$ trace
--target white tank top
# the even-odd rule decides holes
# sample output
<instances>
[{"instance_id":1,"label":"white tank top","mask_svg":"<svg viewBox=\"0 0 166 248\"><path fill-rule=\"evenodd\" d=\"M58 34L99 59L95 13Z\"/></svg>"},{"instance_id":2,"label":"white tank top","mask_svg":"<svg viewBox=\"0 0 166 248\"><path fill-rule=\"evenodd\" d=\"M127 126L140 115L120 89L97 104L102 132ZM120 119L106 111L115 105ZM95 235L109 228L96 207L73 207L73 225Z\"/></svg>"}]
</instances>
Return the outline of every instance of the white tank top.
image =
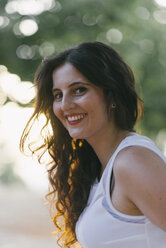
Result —
<instances>
[{"instance_id":1,"label":"white tank top","mask_svg":"<svg viewBox=\"0 0 166 248\"><path fill-rule=\"evenodd\" d=\"M135 134L131 136L129 136L122 141L108 162L106 167L101 178L100 182L97 181L92 185L87 205L82 213L79 218L76 225L76 232L77 240L79 241L83 248L166 248L166 233L158 227L153 224L144 216L133 216L124 214L115 209L111 201L110 194L110 184L111 176L113 168L114 161L119 151L126 147L131 146L142 146L147 148L157 153L166 163L166 159L159 149L156 146L153 141L146 137ZM166 222L166 216L165 219Z\"/></svg>"}]
</instances>

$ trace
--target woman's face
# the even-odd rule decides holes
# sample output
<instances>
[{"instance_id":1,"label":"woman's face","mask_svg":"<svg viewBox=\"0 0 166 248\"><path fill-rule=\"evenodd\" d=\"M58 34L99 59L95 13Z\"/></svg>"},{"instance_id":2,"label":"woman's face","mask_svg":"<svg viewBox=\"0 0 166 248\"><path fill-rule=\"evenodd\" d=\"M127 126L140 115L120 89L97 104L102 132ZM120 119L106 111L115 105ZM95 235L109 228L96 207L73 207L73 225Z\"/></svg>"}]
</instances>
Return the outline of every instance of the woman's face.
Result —
<instances>
[{"instance_id":1,"label":"woman's face","mask_svg":"<svg viewBox=\"0 0 166 248\"><path fill-rule=\"evenodd\" d=\"M104 94L102 89L92 84L74 67L70 63L66 63L53 71L53 90L52 88L54 98L53 107L54 114L58 118L68 131L72 138L81 139L85 139L87 140L103 131L108 124L108 119L105 101Z\"/></svg>"}]
</instances>

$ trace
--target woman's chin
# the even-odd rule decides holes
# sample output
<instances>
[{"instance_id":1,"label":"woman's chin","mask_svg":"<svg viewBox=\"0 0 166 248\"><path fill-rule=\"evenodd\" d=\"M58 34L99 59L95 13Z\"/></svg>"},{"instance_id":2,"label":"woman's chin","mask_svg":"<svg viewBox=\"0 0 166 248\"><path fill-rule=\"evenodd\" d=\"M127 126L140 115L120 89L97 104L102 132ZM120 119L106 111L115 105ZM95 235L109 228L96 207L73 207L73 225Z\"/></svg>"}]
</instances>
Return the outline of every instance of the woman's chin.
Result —
<instances>
[{"instance_id":1,"label":"woman's chin","mask_svg":"<svg viewBox=\"0 0 166 248\"><path fill-rule=\"evenodd\" d=\"M71 138L76 139L85 139L82 137L84 136L79 133L69 132L69 136L70 134Z\"/></svg>"}]
</instances>

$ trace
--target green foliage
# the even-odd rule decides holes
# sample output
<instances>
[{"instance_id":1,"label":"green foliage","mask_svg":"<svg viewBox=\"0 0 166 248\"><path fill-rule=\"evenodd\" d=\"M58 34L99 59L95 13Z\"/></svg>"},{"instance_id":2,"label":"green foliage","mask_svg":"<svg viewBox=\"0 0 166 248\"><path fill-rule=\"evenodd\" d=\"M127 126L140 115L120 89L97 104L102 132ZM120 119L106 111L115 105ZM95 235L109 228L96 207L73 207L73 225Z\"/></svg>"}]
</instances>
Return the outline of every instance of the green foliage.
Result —
<instances>
[{"instance_id":1,"label":"green foliage","mask_svg":"<svg viewBox=\"0 0 166 248\"><path fill-rule=\"evenodd\" d=\"M155 18L155 11L163 10L154 1L134 0L136 1L126 0L105 0L101 1L97 0L60 0L55 2L55 7L38 15L22 15L16 12L10 14L5 12L5 7L8 1L1 1L1 6L0 15L9 18L10 22L6 27L0 29L0 34L1 38L0 47L1 52L0 57L1 64L7 66L10 72L20 75L23 80L33 80L33 76L37 68L43 57L52 55L64 49L83 41L91 41L98 40L110 44L119 51L122 56L128 63L134 71L138 88L141 88L142 96L145 103L145 117L141 124L144 133L151 135L157 134L160 129L165 129L166 117L166 103L165 99L166 85L165 81L166 75L166 51L165 47L166 41L166 24L159 23ZM30 36L26 36L18 32L19 23L27 18L35 20L38 25L38 31ZM112 37L107 33L111 29L119 30L122 35L122 41L118 43L116 39L111 41ZM24 45L28 46L29 50L24 51L23 58L19 57L19 48ZM28 53L31 53L28 58Z\"/></svg>"}]
</instances>

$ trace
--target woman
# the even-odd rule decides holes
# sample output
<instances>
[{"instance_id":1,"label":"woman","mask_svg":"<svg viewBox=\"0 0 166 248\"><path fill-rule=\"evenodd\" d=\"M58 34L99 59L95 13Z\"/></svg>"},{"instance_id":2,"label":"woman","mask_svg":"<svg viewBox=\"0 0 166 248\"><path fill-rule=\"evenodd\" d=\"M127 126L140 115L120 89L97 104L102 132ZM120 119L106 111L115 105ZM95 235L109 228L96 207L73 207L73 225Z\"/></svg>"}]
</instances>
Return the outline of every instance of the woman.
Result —
<instances>
[{"instance_id":1,"label":"woman","mask_svg":"<svg viewBox=\"0 0 166 248\"><path fill-rule=\"evenodd\" d=\"M53 196L52 201L56 207L56 214L53 220L56 226L62 233L59 239L59 246L64 247L69 247L78 240L84 248L164 248L166 244L166 159L150 139L139 135L134 130L135 123L143 114L143 104L136 92L133 73L115 50L108 46L99 42L85 42L44 61L36 73L35 80L37 91L35 110L24 131L21 141L21 150L25 150L25 144L28 140L34 121L44 114L47 120L41 132L41 140L34 149L34 142L29 146L33 153L37 152L39 159L48 151L52 159L48 172L52 190L49 194Z\"/></svg>"}]
</instances>

